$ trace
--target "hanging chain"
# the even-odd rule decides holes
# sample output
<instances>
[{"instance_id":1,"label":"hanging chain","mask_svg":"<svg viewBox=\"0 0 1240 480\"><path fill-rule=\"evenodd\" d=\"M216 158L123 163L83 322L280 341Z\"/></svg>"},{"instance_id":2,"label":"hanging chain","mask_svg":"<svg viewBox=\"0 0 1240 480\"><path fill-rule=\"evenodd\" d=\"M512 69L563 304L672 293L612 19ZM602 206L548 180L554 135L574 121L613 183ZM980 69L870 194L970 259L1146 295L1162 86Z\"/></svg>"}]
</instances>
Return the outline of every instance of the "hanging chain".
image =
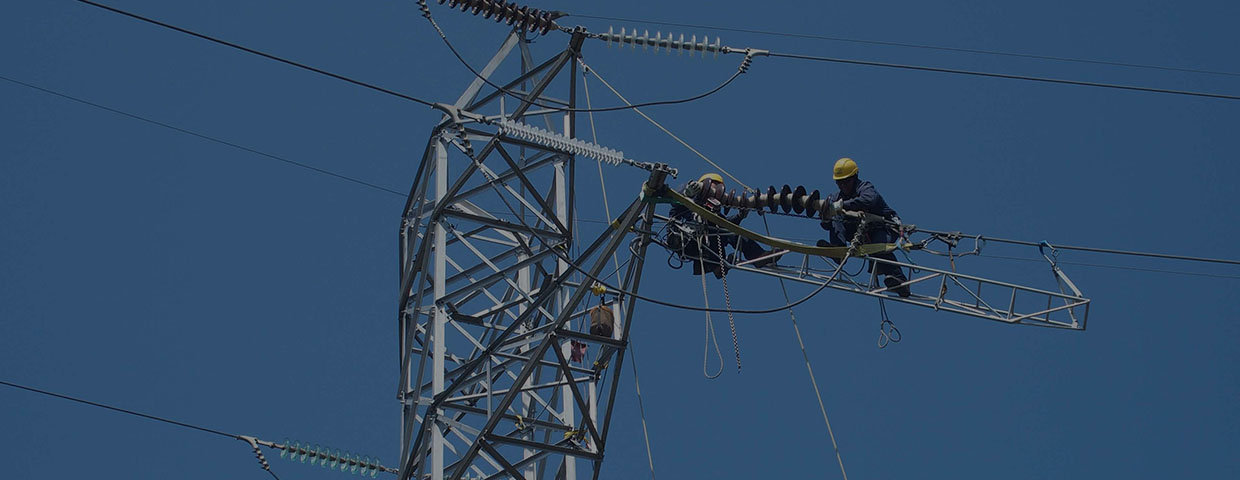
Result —
<instances>
[{"instance_id":1,"label":"hanging chain","mask_svg":"<svg viewBox=\"0 0 1240 480\"><path fill-rule=\"evenodd\" d=\"M740 356L738 338L731 306L730 296L730 292L727 280L728 271L726 268L726 262L724 256L724 248L723 243L722 239L719 243L720 268L723 269L721 278L723 286L725 299L725 307L728 318L734 349L738 372L741 373L741 360ZM739 242L741 241L738 236L738 251L739 249Z\"/></svg>"}]
</instances>

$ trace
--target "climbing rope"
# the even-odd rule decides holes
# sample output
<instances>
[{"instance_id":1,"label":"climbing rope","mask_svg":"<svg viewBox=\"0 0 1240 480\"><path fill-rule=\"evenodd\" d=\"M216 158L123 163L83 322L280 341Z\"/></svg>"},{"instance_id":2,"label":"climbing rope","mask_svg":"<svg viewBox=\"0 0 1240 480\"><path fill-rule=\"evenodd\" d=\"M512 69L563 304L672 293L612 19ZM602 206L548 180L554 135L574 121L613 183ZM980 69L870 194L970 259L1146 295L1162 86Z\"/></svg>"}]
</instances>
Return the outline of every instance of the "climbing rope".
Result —
<instances>
[{"instance_id":1,"label":"climbing rope","mask_svg":"<svg viewBox=\"0 0 1240 480\"><path fill-rule=\"evenodd\" d=\"M700 244L699 245L698 254L699 264L701 267L701 280L706 311L705 312L705 321L706 337L704 346L703 369L704 376L708 379L713 379L717 378L721 375L723 368L723 362L720 348L717 342L717 335L715 335L710 310L708 293L706 285L706 276L705 265L702 258ZM712 340L714 344L718 360L720 366L718 371L712 375L708 372L708 359L709 347Z\"/></svg>"}]
</instances>

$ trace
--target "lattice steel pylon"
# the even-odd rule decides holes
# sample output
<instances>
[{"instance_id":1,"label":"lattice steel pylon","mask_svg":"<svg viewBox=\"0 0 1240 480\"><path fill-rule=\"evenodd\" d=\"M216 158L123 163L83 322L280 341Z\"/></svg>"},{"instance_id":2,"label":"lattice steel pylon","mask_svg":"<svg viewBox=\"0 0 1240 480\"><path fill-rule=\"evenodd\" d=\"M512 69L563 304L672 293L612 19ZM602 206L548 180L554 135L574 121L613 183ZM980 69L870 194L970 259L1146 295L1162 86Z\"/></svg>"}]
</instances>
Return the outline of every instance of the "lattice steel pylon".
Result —
<instances>
[{"instance_id":1,"label":"lattice steel pylon","mask_svg":"<svg viewBox=\"0 0 1240 480\"><path fill-rule=\"evenodd\" d=\"M514 30L480 74L489 79L507 58L520 53L521 74L500 86L523 97L515 101L500 90L481 95L487 83L477 78L453 105L437 105L448 114L433 130L404 210L400 231L400 376L398 395L402 408L400 479L519 478L577 479L579 459L589 460L594 479L599 473L633 313L633 298L620 295L587 309L594 279L607 276L604 270L615 251L627 241L633 257L622 273L620 289L632 292L638 288L653 215L653 204L636 200L584 249L577 245L573 185L576 157L585 156L611 162L628 161L618 152L574 139L575 115L546 106L576 107L576 63L585 34L574 32L565 50L545 62L534 64L525 35ZM661 188L668 169L653 167L646 187ZM605 319L608 313L615 320L609 333L604 322L592 328L591 317ZM556 87L567 87L567 98L548 95ZM529 125L533 120L546 124L544 129ZM571 74L556 83L566 67Z\"/></svg>"}]
</instances>

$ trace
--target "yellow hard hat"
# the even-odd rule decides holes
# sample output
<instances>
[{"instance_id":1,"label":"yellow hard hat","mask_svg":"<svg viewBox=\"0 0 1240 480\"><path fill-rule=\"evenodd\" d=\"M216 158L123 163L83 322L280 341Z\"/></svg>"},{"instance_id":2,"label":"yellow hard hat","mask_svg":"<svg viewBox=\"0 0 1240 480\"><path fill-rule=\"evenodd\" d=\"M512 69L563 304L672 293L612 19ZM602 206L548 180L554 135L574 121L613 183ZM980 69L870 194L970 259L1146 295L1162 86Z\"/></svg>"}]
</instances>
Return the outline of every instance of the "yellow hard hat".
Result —
<instances>
[{"instance_id":1,"label":"yellow hard hat","mask_svg":"<svg viewBox=\"0 0 1240 480\"><path fill-rule=\"evenodd\" d=\"M833 180L842 180L857 175L859 171L859 168L855 161L850 158L840 158L835 164L833 170Z\"/></svg>"},{"instance_id":2,"label":"yellow hard hat","mask_svg":"<svg viewBox=\"0 0 1240 480\"><path fill-rule=\"evenodd\" d=\"M700 182L704 180L709 179L715 182L723 184L723 179L720 174L714 173L706 173L700 177L698 181Z\"/></svg>"}]
</instances>

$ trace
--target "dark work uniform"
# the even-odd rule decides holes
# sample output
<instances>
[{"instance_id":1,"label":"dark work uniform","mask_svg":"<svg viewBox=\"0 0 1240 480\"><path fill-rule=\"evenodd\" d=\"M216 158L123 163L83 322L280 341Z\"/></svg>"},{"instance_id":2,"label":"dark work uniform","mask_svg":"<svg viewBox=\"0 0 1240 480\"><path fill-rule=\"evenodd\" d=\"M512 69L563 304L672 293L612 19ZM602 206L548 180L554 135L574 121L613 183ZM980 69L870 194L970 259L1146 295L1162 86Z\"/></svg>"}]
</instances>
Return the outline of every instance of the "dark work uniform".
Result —
<instances>
[{"instance_id":1,"label":"dark work uniform","mask_svg":"<svg viewBox=\"0 0 1240 480\"><path fill-rule=\"evenodd\" d=\"M695 240L686 242L681 252L684 257L692 260L694 264L693 274L700 275L703 271L710 272L717 272L720 266L718 261L722 252L721 245L739 249L746 260L752 260L767 254L766 250L759 244L750 240L728 232L712 225L707 225L708 231L711 235L707 237L705 249L701 249L699 243ZM689 208L682 205L673 205L669 213L670 218L686 221L695 221L693 212ZM743 213L738 213L726 219L731 223L739 225L744 218ZM714 213L719 214L718 209L713 209Z\"/></svg>"},{"instance_id":2,"label":"dark work uniform","mask_svg":"<svg viewBox=\"0 0 1240 480\"><path fill-rule=\"evenodd\" d=\"M828 195L826 199L829 203L841 198L843 210L854 211L861 211L877 215L889 220L898 216L878 192L870 181L858 181L854 196L844 196L839 192ZM835 246L846 246L852 239L861 220L843 216L836 216L829 221L821 223L822 228L830 232L829 243ZM895 232L884 225L871 225L868 230L862 237L862 243L894 243L897 239ZM879 274L887 275L898 279L902 282L907 280L900 267L893 265L879 264ZM894 252L871 255L877 258L896 261Z\"/></svg>"}]
</instances>

